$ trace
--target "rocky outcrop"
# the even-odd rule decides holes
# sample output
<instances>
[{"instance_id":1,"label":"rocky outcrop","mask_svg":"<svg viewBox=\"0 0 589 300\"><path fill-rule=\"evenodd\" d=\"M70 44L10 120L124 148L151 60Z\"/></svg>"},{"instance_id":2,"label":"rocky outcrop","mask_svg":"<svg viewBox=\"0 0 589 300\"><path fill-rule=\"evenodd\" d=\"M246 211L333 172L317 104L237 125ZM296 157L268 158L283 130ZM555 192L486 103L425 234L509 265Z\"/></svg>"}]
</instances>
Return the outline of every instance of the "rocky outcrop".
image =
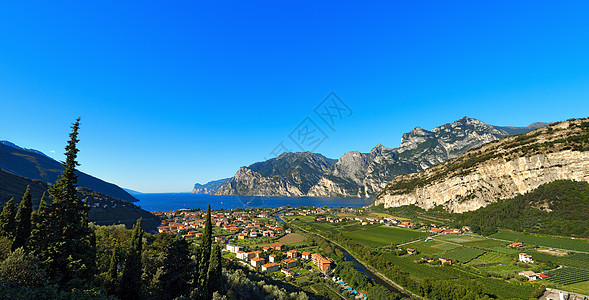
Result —
<instances>
[{"instance_id":1,"label":"rocky outcrop","mask_svg":"<svg viewBox=\"0 0 589 300\"><path fill-rule=\"evenodd\" d=\"M497 142L489 144L420 173L399 176L392 181L375 198L374 205L384 204L385 208L413 204L426 209L442 205L446 210L453 212L462 212L475 210L499 199L510 198L530 191L545 183L561 179L589 181L589 122L584 120L574 120L555 124L517 136L511 136Z\"/></svg>"},{"instance_id":2,"label":"rocky outcrop","mask_svg":"<svg viewBox=\"0 0 589 300\"><path fill-rule=\"evenodd\" d=\"M309 190L336 161L332 159L327 158L322 155L308 152L301 152L299 153L283 153L279 157L263 162L256 163L247 167L241 167L233 177L216 191L215 195L270 196L303 196L307 194Z\"/></svg>"},{"instance_id":3,"label":"rocky outcrop","mask_svg":"<svg viewBox=\"0 0 589 300\"><path fill-rule=\"evenodd\" d=\"M196 183L193 188L192 193L197 194L214 194L221 186L227 182L231 178L224 178L226 179L214 180L216 181L211 181L205 184L202 184Z\"/></svg>"},{"instance_id":4,"label":"rocky outcrop","mask_svg":"<svg viewBox=\"0 0 589 300\"><path fill-rule=\"evenodd\" d=\"M338 196L357 197L371 197L384 188L388 182L398 175L423 171L433 166L464 153L468 150L502 138L510 134L506 131L473 118L465 117L452 123L442 125L429 131L418 127L407 133L403 134L400 147L391 149L378 145L369 153L349 152L344 154L331 170L327 172L309 192L309 196L334 197ZM533 125L526 127L509 127L509 130L527 132ZM533 126L542 126L540 122Z\"/></svg>"}]
</instances>

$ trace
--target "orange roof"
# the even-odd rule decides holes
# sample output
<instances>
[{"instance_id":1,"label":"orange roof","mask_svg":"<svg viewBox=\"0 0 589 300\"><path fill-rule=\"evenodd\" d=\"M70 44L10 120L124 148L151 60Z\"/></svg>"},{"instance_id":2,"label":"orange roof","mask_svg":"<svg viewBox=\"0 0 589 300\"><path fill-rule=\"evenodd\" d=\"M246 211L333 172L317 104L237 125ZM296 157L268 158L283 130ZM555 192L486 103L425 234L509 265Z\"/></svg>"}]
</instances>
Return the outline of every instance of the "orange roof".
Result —
<instances>
[{"instance_id":1,"label":"orange roof","mask_svg":"<svg viewBox=\"0 0 589 300\"><path fill-rule=\"evenodd\" d=\"M284 262L288 264L289 263L296 262L296 260L288 259L284 260Z\"/></svg>"},{"instance_id":2,"label":"orange roof","mask_svg":"<svg viewBox=\"0 0 589 300\"><path fill-rule=\"evenodd\" d=\"M262 265L262 267L269 268L269 267L278 266L278 264L276 263L270 263Z\"/></svg>"},{"instance_id":3,"label":"orange roof","mask_svg":"<svg viewBox=\"0 0 589 300\"><path fill-rule=\"evenodd\" d=\"M312 254L309 252L304 252L306 251L302 252L303 257L304 256Z\"/></svg>"},{"instance_id":4,"label":"orange roof","mask_svg":"<svg viewBox=\"0 0 589 300\"><path fill-rule=\"evenodd\" d=\"M251 259L253 261L265 261L265 259L264 258L256 257Z\"/></svg>"}]
</instances>

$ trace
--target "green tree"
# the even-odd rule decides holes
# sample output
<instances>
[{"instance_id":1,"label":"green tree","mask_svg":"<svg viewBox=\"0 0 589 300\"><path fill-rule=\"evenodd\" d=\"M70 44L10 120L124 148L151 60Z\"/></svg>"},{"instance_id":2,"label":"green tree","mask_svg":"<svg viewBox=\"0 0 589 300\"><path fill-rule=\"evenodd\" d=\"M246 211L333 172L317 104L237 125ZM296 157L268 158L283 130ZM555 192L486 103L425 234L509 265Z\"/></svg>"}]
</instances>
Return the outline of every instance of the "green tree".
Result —
<instances>
[{"instance_id":1,"label":"green tree","mask_svg":"<svg viewBox=\"0 0 589 300\"><path fill-rule=\"evenodd\" d=\"M173 299L184 295L188 295L190 291L192 276L194 272L194 264L190 256L189 243L183 238L177 238L164 250L162 264L158 270L156 275L156 279L159 291L165 299Z\"/></svg>"},{"instance_id":2,"label":"green tree","mask_svg":"<svg viewBox=\"0 0 589 300\"><path fill-rule=\"evenodd\" d=\"M222 271L221 252L220 248L217 243L213 248L213 250L210 257L210 261L208 270L207 275L207 283L208 287L207 290L209 294L217 291L221 291L223 287Z\"/></svg>"},{"instance_id":3,"label":"green tree","mask_svg":"<svg viewBox=\"0 0 589 300\"><path fill-rule=\"evenodd\" d=\"M15 228L15 210L14 199L12 198L6 202L0 215L0 236L11 239L14 238Z\"/></svg>"},{"instance_id":4,"label":"green tree","mask_svg":"<svg viewBox=\"0 0 589 300\"><path fill-rule=\"evenodd\" d=\"M13 251L18 248L25 246L31 234L32 202L30 188L28 185L27 188L18 207L15 219L16 224L15 237L12 247Z\"/></svg>"},{"instance_id":5,"label":"green tree","mask_svg":"<svg viewBox=\"0 0 589 300\"><path fill-rule=\"evenodd\" d=\"M5 280L8 284L16 286L40 286L45 280L45 272L39 265L39 261L37 257L30 253L26 253L22 247L12 252L7 258L0 263L0 279Z\"/></svg>"},{"instance_id":6,"label":"green tree","mask_svg":"<svg viewBox=\"0 0 589 300\"><path fill-rule=\"evenodd\" d=\"M55 184L50 187L48 191L53 203L40 211L33 237L33 247L39 254L44 263L50 279L57 284L71 288L75 288L84 286L91 282L96 271L96 258L95 237L93 232L88 225L88 216L89 206L85 202L78 198L76 189L77 177L75 168L79 165L77 161L77 150L79 123L79 117L73 124L68 143L65 148L66 161L62 163L64 170Z\"/></svg>"},{"instance_id":7,"label":"green tree","mask_svg":"<svg viewBox=\"0 0 589 300\"><path fill-rule=\"evenodd\" d=\"M141 260L143 243L143 231L141 228L141 218L134 224L131 243L131 248L129 252L125 263L125 267L123 272L121 281L120 298L125 300L141 299L142 284L141 280L142 270L142 264Z\"/></svg>"},{"instance_id":8,"label":"green tree","mask_svg":"<svg viewBox=\"0 0 589 300\"><path fill-rule=\"evenodd\" d=\"M200 249L200 253L199 274L200 286L206 286L207 274L211 255L212 239L212 231L211 212L210 203L208 206L205 224L205 227L203 235L201 239Z\"/></svg>"},{"instance_id":9,"label":"green tree","mask_svg":"<svg viewBox=\"0 0 589 300\"><path fill-rule=\"evenodd\" d=\"M118 257L115 249L113 249L110 262L109 268L107 272L105 281L105 285L107 292L109 295L113 295L117 293L118 289Z\"/></svg>"}]
</instances>

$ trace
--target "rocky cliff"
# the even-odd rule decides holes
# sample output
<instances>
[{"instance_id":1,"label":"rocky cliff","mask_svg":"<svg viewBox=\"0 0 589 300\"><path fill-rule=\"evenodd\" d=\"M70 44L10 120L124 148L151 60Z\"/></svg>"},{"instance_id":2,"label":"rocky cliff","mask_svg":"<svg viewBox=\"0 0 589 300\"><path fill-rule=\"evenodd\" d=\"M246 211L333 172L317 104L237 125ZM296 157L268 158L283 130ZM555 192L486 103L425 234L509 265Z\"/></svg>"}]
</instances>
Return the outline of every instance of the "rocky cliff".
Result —
<instances>
[{"instance_id":1,"label":"rocky cliff","mask_svg":"<svg viewBox=\"0 0 589 300\"><path fill-rule=\"evenodd\" d=\"M372 196L385 187L388 182L398 175L422 171L464 153L468 150L502 138L508 135L507 129L513 132L526 132L534 128L545 126L547 123L536 123L527 127L500 127L489 125L477 119L465 117L457 121L434 128L430 131L418 127L407 133L403 134L399 148L390 149L379 145L369 153L349 152L344 154L338 161L319 181L309 192L310 196L332 197L337 196L366 197Z\"/></svg>"},{"instance_id":2,"label":"rocky cliff","mask_svg":"<svg viewBox=\"0 0 589 300\"><path fill-rule=\"evenodd\" d=\"M283 153L278 157L266 161L253 164L247 167L241 167L233 177L216 191L214 195L233 195L256 196L302 196L307 194L309 190L336 161L332 159L327 158L322 155L308 152L302 152L298 153Z\"/></svg>"},{"instance_id":3,"label":"rocky cliff","mask_svg":"<svg viewBox=\"0 0 589 300\"><path fill-rule=\"evenodd\" d=\"M214 194L221 186L227 182L231 178L224 178L226 179L214 180L216 181L211 181L205 184L202 184L196 183L193 188L192 193L199 194Z\"/></svg>"},{"instance_id":4,"label":"rocky cliff","mask_svg":"<svg viewBox=\"0 0 589 300\"><path fill-rule=\"evenodd\" d=\"M449 211L460 212L475 210L499 199L510 198L530 191L545 183L561 179L570 179L580 181L589 181L589 121L582 119L558 123L526 133L505 138L472 150L467 153L421 172L395 177L375 198L374 205L384 204L385 208L413 204L428 209L440 205Z\"/></svg>"}]
</instances>

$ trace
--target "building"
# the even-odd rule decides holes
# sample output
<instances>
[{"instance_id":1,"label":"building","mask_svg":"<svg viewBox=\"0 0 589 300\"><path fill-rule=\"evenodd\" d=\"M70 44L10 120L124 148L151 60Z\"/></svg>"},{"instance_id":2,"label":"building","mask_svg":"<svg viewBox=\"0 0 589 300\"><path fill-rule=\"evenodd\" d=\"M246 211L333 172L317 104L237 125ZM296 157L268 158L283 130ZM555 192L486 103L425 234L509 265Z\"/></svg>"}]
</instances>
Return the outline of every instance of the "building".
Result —
<instances>
[{"instance_id":1,"label":"building","mask_svg":"<svg viewBox=\"0 0 589 300\"><path fill-rule=\"evenodd\" d=\"M443 257L439 257L439 261L443 264L453 265L452 264L452 260L449 258Z\"/></svg>"},{"instance_id":2,"label":"building","mask_svg":"<svg viewBox=\"0 0 589 300\"><path fill-rule=\"evenodd\" d=\"M285 277L290 277L288 276L294 277L295 273L293 271L286 269L282 268L284 269L281 269L281 272L287 276Z\"/></svg>"},{"instance_id":3,"label":"building","mask_svg":"<svg viewBox=\"0 0 589 300\"><path fill-rule=\"evenodd\" d=\"M326 258L319 254L320 253L315 253L311 255L311 257L313 262L320 270L325 271L331 268L332 266L333 261L329 258Z\"/></svg>"},{"instance_id":4,"label":"building","mask_svg":"<svg viewBox=\"0 0 589 300\"><path fill-rule=\"evenodd\" d=\"M521 242L515 242L510 244L507 246L516 248L523 247L523 243Z\"/></svg>"},{"instance_id":5,"label":"building","mask_svg":"<svg viewBox=\"0 0 589 300\"><path fill-rule=\"evenodd\" d=\"M270 273L275 272L280 270L280 268L279 264L275 263L269 263L261 266L262 271Z\"/></svg>"},{"instance_id":6,"label":"building","mask_svg":"<svg viewBox=\"0 0 589 300\"><path fill-rule=\"evenodd\" d=\"M531 256L525 253L520 253L519 256L519 261L527 263L532 263L534 262Z\"/></svg>"},{"instance_id":7,"label":"building","mask_svg":"<svg viewBox=\"0 0 589 300\"><path fill-rule=\"evenodd\" d=\"M239 251L243 251L243 246L238 246L227 244L226 246L226 250L232 253L237 253Z\"/></svg>"},{"instance_id":8,"label":"building","mask_svg":"<svg viewBox=\"0 0 589 300\"><path fill-rule=\"evenodd\" d=\"M283 244L273 244L269 246L274 248L274 250L280 251L285 250L285 248Z\"/></svg>"},{"instance_id":9,"label":"building","mask_svg":"<svg viewBox=\"0 0 589 300\"><path fill-rule=\"evenodd\" d=\"M304 252L306 251L302 252L302 258L306 260L312 259L311 258L311 253L309 252Z\"/></svg>"},{"instance_id":10,"label":"building","mask_svg":"<svg viewBox=\"0 0 589 300\"><path fill-rule=\"evenodd\" d=\"M239 259L245 260L249 260L249 257L247 252L241 251L237 251L236 253L237 255L235 256Z\"/></svg>"},{"instance_id":11,"label":"building","mask_svg":"<svg viewBox=\"0 0 589 300\"><path fill-rule=\"evenodd\" d=\"M274 237L275 235L274 231L270 230L266 230L262 232L264 237Z\"/></svg>"},{"instance_id":12,"label":"building","mask_svg":"<svg viewBox=\"0 0 589 300\"><path fill-rule=\"evenodd\" d=\"M270 256L269 254L269 261L273 263L274 263L278 261L278 259L277 259L275 254L271 254Z\"/></svg>"},{"instance_id":13,"label":"building","mask_svg":"<svg viewBox=\"0 0 589 300\"><path fill-rule=\"evenodd\" d=\"M289 250L291 251L287 251L286 254L288 258L293 258L293 259L298 257L298 253L297 250Z\"/></svg>"},{"instance_id":14,"label":"building","mask_svg":"<svg viewBox=\"0 0 589 300\"><path fill-rule=\"evenodd\" d=\"M297 266L297 261L292 259L286 259L282 262L284 262L285 268L289 269Z\"/></svg>"},{"instance_id":15,"label":"building","mask_svg":"<svg viewBox=\"0 0 589 300\"><path fill-rule=\"evenodd\" d=\"M540 278L535 272L531 271L523 271L518 273L520 275L527 277L529 281L531 281L536 280Z\"/></svg>"},{"instance_id":16,"label":"building","mask_svg":"<svg viewBox=\"0 0 589 300\"><path fill-rule=\"evenodd\" d=\"M416 254L416 250L412 248L408 248L406 249L408 254L411 255Z\"/></svg>"},{"instance_id":17,"label":"building","mask_svg":"<svg viewBox=\"0 0 589 300\"><path fill-rule=\"evenodd\" d=\"M255 257L251 259L250 263L253 267L257 267L262 265L266 263L265 259L260 257Z\"/></svg>"}]
</instances>

